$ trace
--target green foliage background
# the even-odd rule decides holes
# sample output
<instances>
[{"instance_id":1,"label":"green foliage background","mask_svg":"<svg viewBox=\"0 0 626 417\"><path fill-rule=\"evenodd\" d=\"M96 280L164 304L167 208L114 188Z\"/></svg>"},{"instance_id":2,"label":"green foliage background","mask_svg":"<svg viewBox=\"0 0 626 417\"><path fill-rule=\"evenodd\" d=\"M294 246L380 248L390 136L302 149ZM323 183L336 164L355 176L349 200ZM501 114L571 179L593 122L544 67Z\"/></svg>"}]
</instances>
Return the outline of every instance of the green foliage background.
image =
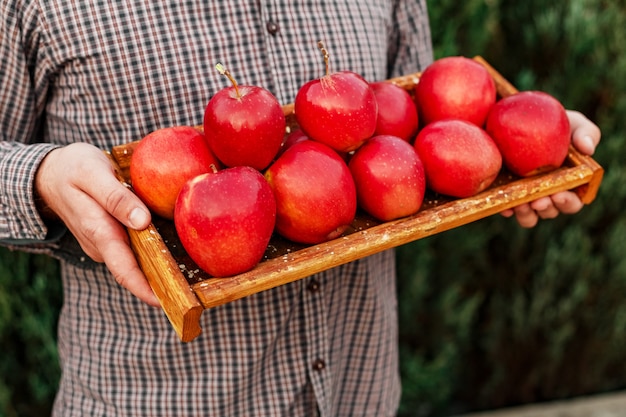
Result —
<instances>
[{"instance_id":1,"label":"green foliage background","mask_svg":"<svg viewBox=\"0 0 626 417\"><path fill-rule=\"evenodd\" d=\"M455 413L608 391L626 388L626 217L621 214L626 202L625 170L621 163L626 151L623 122L626 111L626 1L593 0L527 0L519 3L500 0L428 1L437 58L450 55L483 56L521 90L536 89L546 91L560 99L568 108L581 110L602 128L604 138L594 158L607 170L597 200L575 215L544 221L531 230L519 228L513 220L496 216L407 245L398 250L402 371L404 391L400 416L443 416ZM55 343L55 328L62 297L57 264L48 258L0 250L0 417L48 415L59 375Z\"/></svg>"},{"instance_id":2,"label":"green foliage background","mask_svg":"<svg viewBox=\"0 0 626 417\"><path fill-rule=\"evenodd\" d=\"M0 255L0 417L42 417L50 414L51 403L54 397L60 374L56 346L56 324L62 297L62 293L57 262L40 255L36 256L18 252L10 252L1 247Z\"/></svg>"},{"instance_id":3,"label":"green foliage background","mask_svg":"<svg viewBox=\"0 0 626 417\"><path fill-rule=\"evenodd\" d=\"M626 2L594 0L529 0L524 2L439 0L429 2L436 57L455 55L481 55L521 90L535 89L547 91L561 100L567 108L580 110L600 125L604 138L594 157L605 169L605 177L596 201L575 215L542 222L530 231L517 226L515 221L496 216L402 247L398 252L401 274L399 282L403 388L402 416L439 416L461 411L485 409L626 388L626 221L622 213L626 201L625 172L622 162L626 151L623 120L626 109L626 32Z\"/></svg>"}]
</instances>

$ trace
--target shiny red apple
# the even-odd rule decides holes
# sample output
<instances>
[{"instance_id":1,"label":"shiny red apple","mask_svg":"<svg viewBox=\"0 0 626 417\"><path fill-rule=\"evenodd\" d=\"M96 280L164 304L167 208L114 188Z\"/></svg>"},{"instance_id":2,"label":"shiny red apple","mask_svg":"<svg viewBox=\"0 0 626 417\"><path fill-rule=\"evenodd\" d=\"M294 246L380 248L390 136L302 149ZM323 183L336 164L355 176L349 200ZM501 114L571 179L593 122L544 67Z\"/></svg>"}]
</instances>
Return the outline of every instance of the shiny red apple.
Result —
<instances>
[{"instance_id":1,"label":"shiny red apple","mask_svg":"<svg viewBox=\"0 0 626 417\"><path fill-rule=\"evenodd\" d=\"M251 167L241 166L201 175L187 182L180 192L176 203L174 220L176 231L185 250L201 269L216 277L226 277L246 272L258 264L262 258L273 232L276 216L276 206L274 197L268 183L260 172Z\"/></svg>"},{"instance_id":2,"label":"shiny red apple","mask_svg":"<svg viewBox=\"0 0 626 417\"><path fill-rule=\"evenodd\" d=\"M378 106L378 114L377 123L374 135L391 135L399 137L409 142L412 142L417 132L418 126L418 112L414 100L406 90L390 82L381 81L372 83L370 85L375 95Z\"/></svg>"},{"instance_id":3,"label":"shiny red apple","mask_svg":"<svg viewBox=\"0 0 626 417\"><path fill-rule=\"evenodd\" d=\"M278 153L284 138L286 123L282 108L275 96L263 87L248 85L239 86L227 70L218 64L218 70L229 77L233 85L217 92L208 102L204 114L204 129L209 145L217 157L227 167L242 166L250 166L259 170L266 168Z\"/></svg>"},{"instance_id":4,"label":"shiny red apple","mask_svg":"<svg viewBox=\"0 0 626 417\"><path fill-rule=\"evenodd\" d=\"M387 221L414 214L419 210L423 202L426 185L424 167L413 146L403 139L396 136L386 135L379 135L370 139L354 153L348 164L356 185L358 203L361 208L379 220Z\"/></svg>"},{"instance_id":5,"label":"shiny red apple","mask_svg":"<svg viewBox=\"0 0 626 417\"><path fill-rule=\"evenodd\" d=\"M439 193L455 197L470 197L486 189L495 181L502 167L502 157L493 139L481 128L467 121L454 119L447 119L429 124L422 129L416 138L414 146L424 166L428 187Z\"/></svg>"},{"instance_id":6,"label":"shiny red apple","mask_svg":"<svg viewBox=\"0 0 626 417\"><path fill-rule=\"evenodd\" d=\"M570 125L565 109L557 99L547 93L538 91L525 91L507 97L498 101L489 114L486 124L486 129L498 146L502 154L506 167L512 172L521 176L529 176L561 167L568 153L570 142Z\"/></svg>"},{"instance_id":7,"label":"shiny red apple","mask_svg":"<svg viewBox=\"0 0 626 417\"><path fill-rule=\"evenodd\" d=\"M306 82L298 91L294 103L295 117L301 129L312 139L325 144L340 152L349 152L354 150L375 133L378 107L374 93L365 79L358 74L350 71L343 71L330 73L328 63L328 56L324 48L320 46L325 54L326 68L327 72L323 77Z\"/></svg>"},{"instance_id":8,"label":"shiny red apple","mask_svg":"<svg viewBox=\"0 0 626 417\"><path fill-rule=\"evenodd\" d=\"M282 144L277 156L278 158L283 152L294 144L301 141L308 140L308 136L299 128L295 128L288 133L285 137Z\"/></svg>"},{"instance_id":9,"label":"shiny red apple","mask_svg":"<svg viewBox=\"0 0 626 417\"><path fill-rule=\"evenodd\" d=\"M347 165L337 152L322 143L311 140L305 140L292 145L266 170L265 176L275 195L277 208L276 231L284 237L298 243L315 244L337 238L344 232L354 219L357 206L355 185Z\"/></svg>"},{"instance_id":10,"label":"shiny red apple","mask_svg":"<svg viewBox=\"0 0 626 417\"><path fill-rule=\"evenodd\" d=\"M220 168L219 162L210 149L203 133L193 127L182 126L162 128L147 135L141 140L132 153L129 174L134 191L141 199L155 214L168 219L173 219L175 202L180 190L189 179L212 170L211 165Z\"/></svg>"},{"instance_id":11,"label":"shiny red apple","mask_svg":"<svg viewBox=\"0 0 626 417\"><path fill-rule=\"evenodd\" d=\"M496 93L495 82L484 66L474 60L461 56L451 56L438 59L427 67L423 72L418 83L415 88L415 96L422 124L430 123L434 121L452 118L466 120L482 127L489 111L496 101Z\"/></svg>"}]
</instances>

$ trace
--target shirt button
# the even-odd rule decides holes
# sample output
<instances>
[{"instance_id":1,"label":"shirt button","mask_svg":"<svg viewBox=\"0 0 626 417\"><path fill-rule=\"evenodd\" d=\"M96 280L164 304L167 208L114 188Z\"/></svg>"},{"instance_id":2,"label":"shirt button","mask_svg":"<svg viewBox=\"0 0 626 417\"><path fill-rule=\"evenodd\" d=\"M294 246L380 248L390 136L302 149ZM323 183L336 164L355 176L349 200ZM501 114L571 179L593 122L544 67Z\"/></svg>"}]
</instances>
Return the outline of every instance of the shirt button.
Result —
<instances>
[{"instance_id":1,"label":"shirt button","mask_svg":"<svg viewBox=\"0 0 626 417\"><path fill-rule=\"evenodd\" d=\"M312 366L313 370L318 371L318 372L324 370L326 365L325 362L321 359L317 359L313 362Z\"/></svg>"},{"instance_id":2,"label":"shirt button","mask_svg":"<svg viewBox=\"0 0 626 417\"><path fill-rule=\"evenodd\" d=\"M274 36L275 35L278 33L280 29L278 24L272 21L268 21L266 24L266 28L268 32L269 33Z\"/></svg>"},{"instance_id":3,"label":"shirt button","mask_svg":"<svg viewBox=\"0 0 626 417\"><path fill-rule=\"evenodd\" d=\"M308 283L307 288L307 290L312 293L316 293L320 291L321 285L319 281L315 279L313 279Z\"/></svg>"}]
</instances>

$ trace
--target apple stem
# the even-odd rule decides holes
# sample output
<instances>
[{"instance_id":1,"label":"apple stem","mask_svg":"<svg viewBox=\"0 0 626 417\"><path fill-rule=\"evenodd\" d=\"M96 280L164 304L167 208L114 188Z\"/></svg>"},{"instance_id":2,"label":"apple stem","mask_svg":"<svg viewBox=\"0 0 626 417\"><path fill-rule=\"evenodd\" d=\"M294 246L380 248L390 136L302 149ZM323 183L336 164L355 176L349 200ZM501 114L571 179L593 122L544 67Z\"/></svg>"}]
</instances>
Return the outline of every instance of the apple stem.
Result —
<instances>
[{"instance_id":1,"label":"apple stem","mask_svg":"<svg viewBox=\"0 0 626 417\"><path fill-rule=\"evenodd\" d=\"M212 173L217 173L218 171L218 169L216 165L214 164L210 164L209 167L211 169Z\"/></svg>"},{"instance_id":2,"label":"apple stem","mask_svg":"<svg viewBox=\"0 0 626 417\"><path fill-rule=\"evenodd\" d=\"M241 98L241 95L236 81L229 71L223 64L219 63L215 66L215 67L218 72L222 75L225 75L231 82L235 90L237 98Z\"/></svg>"},{"instance_id":3,"label":"apple stem","mask_svg":"<svg viewBox=\"0 0 626 417\"><path fill-rule=\"evenodd\" d=\"M322 41L318 41L318 47L322 53L324 59L326 71L326 72L327 77L330 73L329 62L329 55L328 51L325 47L324 43Z\"/></svg>"}]
</instances>

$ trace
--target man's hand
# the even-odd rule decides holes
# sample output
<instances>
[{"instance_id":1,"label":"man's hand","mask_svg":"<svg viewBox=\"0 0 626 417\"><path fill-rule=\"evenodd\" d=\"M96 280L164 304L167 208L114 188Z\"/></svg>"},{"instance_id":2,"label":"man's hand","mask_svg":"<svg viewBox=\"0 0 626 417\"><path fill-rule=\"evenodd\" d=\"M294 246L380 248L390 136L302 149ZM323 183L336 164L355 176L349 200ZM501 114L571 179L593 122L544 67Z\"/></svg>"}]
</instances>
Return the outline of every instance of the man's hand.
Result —
<instances>
[{"instance_id":1,"label":"man's hand","mask_svg":"<svg viewBox=\"0 0 626 417\"><path fill-rule=\"evenodd\" d=\"M151 220L149 211L139 198L116 179L113 169L108 159L100 149L88 144L76 143L52 151L45 157L38 170L35 181L36 190L43 201L65 224L75 237L87 255L97 262L104 262L115 278L117 282L143 301L152 306L160 305L138 265L129 244L128 236L124 226L140 230L146 228Z\"/></svg>"},{"instance_id":2,"label":"man's hand","mask_svg":"<svg viewBox=\"0 0 626 417\"><path fill-rule=\"evenodd\" d=\"M514 215L520 226L527 228L534 227L540 218L543 219L555 218L559 213L572 214L582 210L583 204L577 194L571 191L560 192L548 197L544 197L529 203L518 206L514 208L503 211L501 214L506 217L510 217ZM600 128L579 112L568 110L567 114L570 122L572 139L572 143L577 150L582 153L588 155L592 155L596 147L600 141L601 135Z\"/></svg>"}]
</instances>

